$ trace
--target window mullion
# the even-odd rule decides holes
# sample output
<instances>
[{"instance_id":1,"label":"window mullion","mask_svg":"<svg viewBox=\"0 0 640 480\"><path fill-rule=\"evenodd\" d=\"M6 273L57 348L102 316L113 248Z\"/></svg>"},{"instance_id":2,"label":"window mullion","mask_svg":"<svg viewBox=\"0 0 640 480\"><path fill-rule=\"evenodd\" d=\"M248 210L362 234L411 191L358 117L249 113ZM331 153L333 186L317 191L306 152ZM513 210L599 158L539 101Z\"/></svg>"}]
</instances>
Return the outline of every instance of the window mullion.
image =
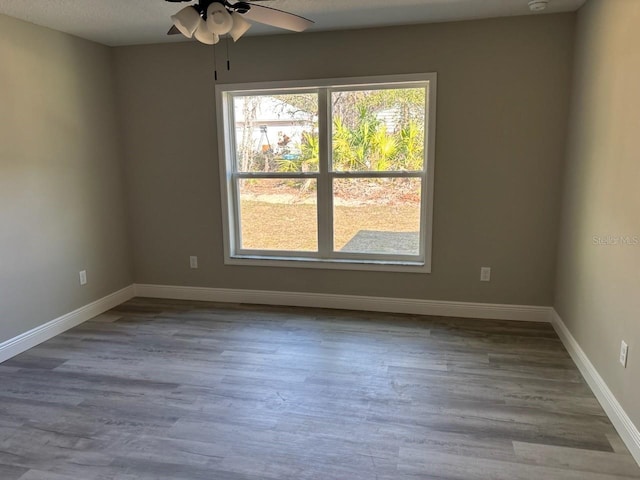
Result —
<instances>
[{"instance_id":1,"label":"window mullion","mask_svg":"<svg viewBox=\"0 0 640 480\"><path fill-rule=\"evenodd\" d=\"M330 154L331 148L330 141L331 115L329 97L329 90L326 88L321 88L318 93L319 97L319 117L318 122L319 134L319 168L318 191L318 241L319 253L321 258L328 258L332 249L332 192L331 179L329 173Z\"/></svg>"},{"instance_id":2,"label":"window mullion","mask_svg":"<svg viewBox=\"0 0 640 480\"><path fill-rule=\"evenodd\" d=\"M240 227L242 219L240 204L240 195L238 182L239 180L235 171L231 176L231 181L229 187L231 189L230 196L232 200L233 221L231 223L234 249L240 249L242 244L241 233L241 229Z\"/></svg>"}]
</instances>

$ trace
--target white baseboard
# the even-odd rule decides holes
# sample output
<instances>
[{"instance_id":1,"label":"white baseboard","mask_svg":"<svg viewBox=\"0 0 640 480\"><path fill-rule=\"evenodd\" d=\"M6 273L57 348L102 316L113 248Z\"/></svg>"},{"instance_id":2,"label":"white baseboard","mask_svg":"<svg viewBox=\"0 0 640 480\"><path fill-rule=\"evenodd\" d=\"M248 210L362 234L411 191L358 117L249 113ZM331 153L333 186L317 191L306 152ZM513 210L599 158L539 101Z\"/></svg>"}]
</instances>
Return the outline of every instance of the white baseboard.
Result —
<instances>
[{"instance_id":1,"label":"white baseboard","mask_svg":"<svg viewBox=\"0 0 640 480\"><path fill-rule=\"evenodd\" d=\"M605 382L555 310L553 309L552 324L558 335L609 418L637 463L640 465L640 432L628 416Z\"/></svg>"},{"instance_id":2,"label":"white baseboard","mask_svg":"<svg viewBox=\"0 0 640 480\"><path fill-rule=\"evenodd\" d=\"M232 289L135 284L135 296L140 297L235 303L292 306L371 311L381 312L488 319L548 322L551 318L551 307L458 302L347 295Z\"/></svg>"},{"instance_id":3,"label":"white baseboard","mask_svg":"<svg viewBox=\"0 0 640 480\"><path fill-rule=\"evenodd\" d=\"M45 341L50 339L63 332L105 312L110 309L134 297L134 287L131 285L84 306L6 341L0 344L0 363L5 361Z\"/></svg>"}]
</instances>

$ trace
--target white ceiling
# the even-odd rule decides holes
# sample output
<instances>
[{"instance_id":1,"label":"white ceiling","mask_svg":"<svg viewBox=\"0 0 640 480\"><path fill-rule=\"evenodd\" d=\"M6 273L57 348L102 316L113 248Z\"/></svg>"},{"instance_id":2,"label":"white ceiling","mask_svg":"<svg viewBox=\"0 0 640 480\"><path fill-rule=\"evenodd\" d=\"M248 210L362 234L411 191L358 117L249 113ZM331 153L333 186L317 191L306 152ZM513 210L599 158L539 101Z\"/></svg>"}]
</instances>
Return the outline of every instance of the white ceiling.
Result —
<instances>
[{"instance_id":1,"label":"white ceiling","mask_svg":"<svg viewBox=\"0 0 640 480\"><path fill-rule=\"evenodd\" d=\"M162 0L0 0L0 14L4 14L111 46L183 41L182 35L166 36L166 32L171 25L170 16L188 3L169 3ZM528 0L270 0L266 5L310 18L316 22L311 31L315 31L448 21L532 14L527 6ZM579 8L586 0L549 0L549 6L543 13L573 11ZM255 24L248 34L259 35L281 33L278 29Z\"/></svg>"}]
</instances>

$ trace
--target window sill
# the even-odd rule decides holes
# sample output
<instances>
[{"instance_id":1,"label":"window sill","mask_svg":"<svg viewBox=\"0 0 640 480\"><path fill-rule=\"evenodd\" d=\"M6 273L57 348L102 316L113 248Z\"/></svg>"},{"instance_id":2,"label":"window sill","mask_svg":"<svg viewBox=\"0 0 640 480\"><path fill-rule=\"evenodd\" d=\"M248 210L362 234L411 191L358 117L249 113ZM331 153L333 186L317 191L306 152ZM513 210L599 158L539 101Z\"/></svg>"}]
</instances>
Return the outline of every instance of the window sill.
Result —
<instances>
[{"instance_id":1,"label":"window sill","mask_svg":"<svg viewBox=\"0 0 640 480\"><path fill-rule=\"evenodd\" d=\"M316 269L373 271L386 272L419 273L431 273L430 266L423 262L399 261L350 260L332 259L322 259L298 257L272 257L245 255L239 255L225 258L225 264L230 265L246 266L267 267L309 268Z\"/></svg>"}]
</instances>

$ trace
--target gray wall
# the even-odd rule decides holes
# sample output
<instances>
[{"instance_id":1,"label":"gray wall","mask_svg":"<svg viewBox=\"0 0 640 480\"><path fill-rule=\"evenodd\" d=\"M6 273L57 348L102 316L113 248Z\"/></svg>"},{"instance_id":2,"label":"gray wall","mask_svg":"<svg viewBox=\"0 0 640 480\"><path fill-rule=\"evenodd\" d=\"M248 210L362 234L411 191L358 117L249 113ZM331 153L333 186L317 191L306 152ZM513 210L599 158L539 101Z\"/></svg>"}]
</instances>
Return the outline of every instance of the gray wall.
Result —
<instances>
[{"instance_id":1,"label":"gray wall","mask_svg":"<svg viewBox=\"0 0 640 480\"><path fill-rule=\"evenodd\" d=\"M561 176L565 144L575 14L562 14L368 30L246 38L231 46L232 72L220 71L221 83L426 72L439 73L436 160L433 262L433 274L367 272L224 266L223 256L212 59L212 49L193 43L116 48L117 83L125 147L136 282L145 283L331 293L520 304L551 305L553 294ZM493 266L492 283L479 283L480 266ZM199 255L201 269L189 270L188 255Z\"/></svg>"},{"instance_id":2,"label":"gray wall","mask_svg":"<svg viewBox=\"0 0 640 480\"><path fill-rule=\"evenodd\" d=\"M123 188L122 170L115 105L112 51L105 47L0 15L0 342L13 337L130 284L132 280ZM78 271L88 269L89 283L84 288L79 286Z\"/></svg>"},{"instance_id":3,"label":"gray wall","mask_svg":"<svg viewBox=\"0 0 640 480\"><path fill-rule=\"evenodd\" d=\"M634 423L640 426L640 255L640 224L640 138L637 133L640 122L640 29L640 3L636 0L591 0L580 10L578 19L575 69L563 206L563 216L559 252L556 309L578 342ZM618 363L620 343L624 338L630 346L627 370ZM618 236L629 236L633 244L614 243Z\"/></svg>"}]
</instances>

